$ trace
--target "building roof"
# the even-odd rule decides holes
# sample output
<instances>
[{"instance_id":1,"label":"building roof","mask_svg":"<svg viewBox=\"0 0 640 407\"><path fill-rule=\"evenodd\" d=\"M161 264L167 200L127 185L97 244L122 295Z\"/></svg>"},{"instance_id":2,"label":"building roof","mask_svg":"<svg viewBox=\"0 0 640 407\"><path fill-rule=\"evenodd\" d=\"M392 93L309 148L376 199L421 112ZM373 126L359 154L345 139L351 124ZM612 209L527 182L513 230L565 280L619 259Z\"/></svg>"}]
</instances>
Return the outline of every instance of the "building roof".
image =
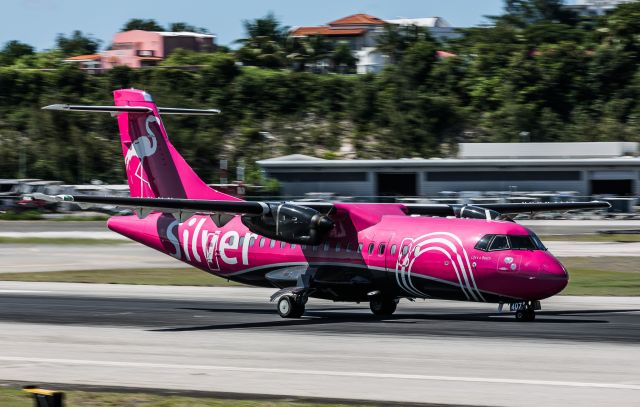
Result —
<instances>
[{"instance_id":1,"label":"building roof","mask_svg":"<svg viewBox=\"0 0 640 407\"><path fill-rule=\"evenodd\" d=\"M65 61L92 61L101 59L101 56L98 54L87 54L83 55L80 55L66 58Z\"/></svg>"},{"instance_id":2,"label":"building roof","mask_svg":"<svg viewBox=\"0 0 640 407\"><path fill-rule=\"evenodd\" d=\"M492 167L498 170L504 168L517 166L534 167L547 167L551 166L562 167L582 166L589 167L618 167L622 166L640 168L640 158L624 157L604 158L563 159L557 158L549 159L427 159L359 160L319 160L283 161L275 159L257 161L258 165L271 171L280 169L294 171L298 171L302 168L315 169L321 171L329 170L340 171L345 171L353 169L369 170L398 169L412 169L417 170L435 168L455 168L459 167L480 168Z\"/></svg>"},{"instance_id":3,"label":"building roof","mask_svg":"<svg viewBox=\"0 0 640 407\"><path fill-rule=\"evenodd\" d=\"M154 32L162 36L169 37L188 37L209 38L215 38L215 36L216 35L191 32Z\"/></svg>"},{"instance_id":4,"label":"building roof","mask_svg":"<svg viewBox=\"0 0 640 407\"><path fill-rule=\"evenodd\" d=\"M366 29L349 29L335 28L324 26L318 26L314 27L299 27L295 28L291 31L290 35L296 37L302 37L314 35L333 36L357 36L362 34L366 32Z\"/></svg>"},{"instance_id":5,"label":"building roof","mask_svg":"<svg viewBox=\"0 0 640 407\"><path fill-rule=\"evenodd\" d=\"M440 58L444 59L448 58L457 57L457 54L451 53L446 51L438 50L436 53L437 57Z\"/></svg>"},{"instance_id":6,"label":"building roof","mask_svg":"<svg viewBox=\"0 0 640 407\"><path fill-rule=\"evenodd\" d=\"M298 154L257 161L260 166L270 169L292 169L309 168L334 170L358 168L376 169L381 168L407 168L476 167L493 167L497 168L519 166L625 166L640 167L640 158L632 156L638 153L639 142L586 142L584 143L460 143L459 148L459 158L449 159L397 159L385 160L381 159L365 160L327 160Z\"/></svg>"},{"instance_id":7,"label":"building roof","mask_svg":"<svg viewBox=\"0 0 640 407\"><path fill-rule=\"evenodd\" d=\"M526 159L575 158L613 158L637 154L639 144L635 142L555 142L553 143L460 143L458 157L462 159L514 158Z\"/></svg>"},{"instance_id":8,"label":"building roof","mask_svg":"<svg viewBox=\"0 0 640 407\"><path fill-rule=\"evenodd\" d=\"M321 158L310 156L302 154L293 154L289 155L271 158L260 161L261 162L276 161L280 162L287 161L293 161L298 162L305 161L303 162L310 161L327 161Z\"/></svg>"},{"instance_id":9,"label":"building roof","mask_svg":"<svg viewBox=\"0 0 640 407\"><path fill-rule=\"evenodd\" d=\"M386 20L389 24L404 25L413 25L422 27L435 28L452 28L451 24L441 17L433 16L435 17L417 18L406 18L390 19Z\"/></svg>"},{"instance_id":10,"label":"building roof","mask_svg":"<svg viewBox=\"0 0 640 407\"><path fill-rule=\"evenodd\" d=\"M331 26L348 25L383 25L387 22L379 18L366 14L360 13L338 19L327 24Z\"/></svg>"}]
</instances>

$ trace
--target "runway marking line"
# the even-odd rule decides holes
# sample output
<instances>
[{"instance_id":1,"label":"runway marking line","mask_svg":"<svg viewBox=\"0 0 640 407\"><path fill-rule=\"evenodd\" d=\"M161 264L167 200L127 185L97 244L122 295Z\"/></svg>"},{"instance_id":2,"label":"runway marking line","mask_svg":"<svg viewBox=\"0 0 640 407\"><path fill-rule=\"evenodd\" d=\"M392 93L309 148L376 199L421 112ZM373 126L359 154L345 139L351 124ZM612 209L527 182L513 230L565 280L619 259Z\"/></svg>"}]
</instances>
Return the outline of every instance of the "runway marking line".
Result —
<instances>
[{"instance_id":1,"label":"runway marking line","mask_svg":"<svg viewBox=\"0 0 640 407\"><path fill-rule=\"evenodd\" d=\"M0 293L45 293L49 293L52 291L44 290L31 290L11 289L0 289Z\"/></svg>"},{"instance_id":2,"label":"runway marking line","mask_svg":"<svg viewBox=\"0 0 640 407\"><path fill-rule=\"evenodd\" d=\"M628 390L640 390L640 385L617 383L602 383L522 379L496 378L466 377L407 374L360 372L312 370L274 368L242 367L206 365L183 365L156 363L88 360L0 356L0 361L15 362L47 363L117 367L135 367L146 368L203 370L285 374L345 377L354 377L384 379L397 379L431 381L447 381L456 382L512 384L585 388L598 388Z\"/></svg>"}]
</instances>

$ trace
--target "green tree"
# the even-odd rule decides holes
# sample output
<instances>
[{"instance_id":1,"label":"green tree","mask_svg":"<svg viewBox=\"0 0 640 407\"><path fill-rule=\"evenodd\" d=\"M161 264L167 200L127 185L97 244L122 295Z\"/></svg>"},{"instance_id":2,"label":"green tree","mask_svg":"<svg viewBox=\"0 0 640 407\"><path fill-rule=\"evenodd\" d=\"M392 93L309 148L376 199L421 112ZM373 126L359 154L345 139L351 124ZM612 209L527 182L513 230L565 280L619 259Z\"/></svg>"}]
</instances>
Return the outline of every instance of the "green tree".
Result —
<instances>
[{"instance_id":1,"label":"green tree","mask_svg":"<svg viewBox=\"0 0 640 407\"><path fill-rule=\"evenodd\" d=\"M578 20L577 14L564 6L564 0L505 0L505 14L497 19L505 21L520 27L524 27L530 24L542 21L546 21L567 24L575 24Z\"/></svg>"},{"instance_id":2,"label":"green tree","mask_svg":"<svg viewBox=\"0 0 640 407\"><path fill-rule=\"evenodd\" d=\"M334 71L344 73L351 73L355 72L356 65L357 59L354 55L348 43L344 42L338 44L335 49L332 53L330 58Z\"/></svg>"},{"instance_id":3,"label":"green tree","mask_svg":"<svg viewBox=\"0 0 640 407\"><path fill-rule=\"evenodd\" d=\"M58 34L56 38L56 48L59 49L64 56L68 56L84 54L94 54L99 48L101 41L97 39L95 39L88 35L84 35L80 30L76 30L68 37L62 34Z\"/></svg>"},{"instance_id":4,"label":"green tree","mask_svg":"<svg viewBox=\"0 0 640 407\"><path fill-rule=\"evenodd\" d=\"M120 30L121 32L133 30L154 31L165 31L164 27L160 25L153 19L144 19L134 18L127 21Z\"/></svg>"},{"instance_id":5,"label":"green tree","mask_svg":"<svg viewBox=\"0 0 640 407\"><path fill-rule=\"evenodd\" d=\"M242 22L246 33L246 37L238 41L243 45L236 53L239 60L247 65L260 66L270 68L277 68L286 66L286 54L285 49L288 29L282 26L276 17L271 12L264 17L252 20L246 20Z\"/></svg>"},{"instance_id":6,"label":"green tree","mask_svg":"<svg viewBox=\"0 0 640 407\"><path fill-rule=\"evenodd\" d=\"M0 51L0 65L11 65L19 58L25 56L29 56L34 55L34 48L27 44L14 40L13 40L6 43Z\"/></svg>"},{"instance_id":7,"label":"green tree","mask_svg":"<svg viewBox=\"0 0 640 407\"><path fill-rule=\"evenodd\" d=\"M169 30L167 31L174 32L192 32L206 34L210 33L208 29L201 27L196 27L187 23L183 22L174 22L169 25Z\"/></svg>"}]
</instances>

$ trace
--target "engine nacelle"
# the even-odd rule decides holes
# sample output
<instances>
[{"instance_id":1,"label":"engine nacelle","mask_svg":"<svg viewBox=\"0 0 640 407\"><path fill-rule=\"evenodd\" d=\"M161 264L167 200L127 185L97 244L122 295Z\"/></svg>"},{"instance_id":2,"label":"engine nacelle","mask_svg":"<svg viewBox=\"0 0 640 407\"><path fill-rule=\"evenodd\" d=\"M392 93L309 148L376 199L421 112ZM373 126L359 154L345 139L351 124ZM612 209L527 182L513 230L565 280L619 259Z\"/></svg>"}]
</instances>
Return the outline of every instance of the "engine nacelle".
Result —
<instances>
[{"instance_id":1,"label":"engine nacelle","mask_svg":"<svg viewBox=\"0 0 640 407\"><path fill-rule=\"evenodd\" d=\"M456 218L461 218L480 219L491 220L498 219L501 215L499 212L492 210L476 206L468 205L451 205L453 209L454 214Z\"/></svg>"},{"instance_id":2,"label":"engine nacelle","mask_svg":"<svg viewBox=\"0 0 640 407\"><path fill-rule=\"evenodd\" d=\"M284 203L269 203L269 213L257 216L245 215L241 217L242 223L253 232L269 238L290 243L301 244L316 245L320 244L333 227L334 223L331 219L312 208Z\"/></svg>"}]
</instances>

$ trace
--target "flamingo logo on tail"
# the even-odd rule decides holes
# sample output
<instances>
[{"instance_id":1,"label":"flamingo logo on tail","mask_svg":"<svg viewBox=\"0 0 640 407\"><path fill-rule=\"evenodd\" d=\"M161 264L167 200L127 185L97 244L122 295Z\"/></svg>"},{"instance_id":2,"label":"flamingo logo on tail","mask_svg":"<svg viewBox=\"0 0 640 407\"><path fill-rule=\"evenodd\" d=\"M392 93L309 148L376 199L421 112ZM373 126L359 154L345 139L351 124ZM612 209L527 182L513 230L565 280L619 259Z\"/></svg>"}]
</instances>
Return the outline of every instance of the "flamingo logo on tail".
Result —
<instances>
[{"instance_id":1,"label":"flamingo logo on tail","mask_svg":"<svg viewBox=\"0 0 640 407\"><path fill-rule=\"evenodd\" d=\"M143 135L137 138L130 146L125 157L125 164L128 169L134 156L138 158L138 164L133 174L140 182L140 196L145 198L144 190L145 184L151 192L151 186L146 176L144 169L144 159L153 155L157 150L157 143L156 136L150 128L150 124L154 122L158 123L157 117L152 115L146 116L145 126L148 135Z\"/></svg>"}]
</instances>

